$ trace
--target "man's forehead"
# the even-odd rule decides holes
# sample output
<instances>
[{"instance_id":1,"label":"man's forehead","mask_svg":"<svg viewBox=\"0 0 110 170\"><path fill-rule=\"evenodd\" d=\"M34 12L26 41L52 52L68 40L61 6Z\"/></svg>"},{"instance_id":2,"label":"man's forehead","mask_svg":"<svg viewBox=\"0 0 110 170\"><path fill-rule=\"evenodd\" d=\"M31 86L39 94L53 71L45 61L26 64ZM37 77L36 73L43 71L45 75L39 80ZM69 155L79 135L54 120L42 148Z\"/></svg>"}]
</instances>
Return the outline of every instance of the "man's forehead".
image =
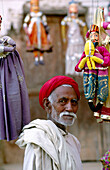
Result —
<instances>
[{"instance_id":1,"label":"man's forehead","mask_svg":"<svg viewBox=\"0 0 110 170\"><path fill-rule=\"evenodd\" d=\"M62 97L70 95L69 96L71 95L72 96L77 96L77 95L74 89L71 85L69 86L63 85L61 86L60 86L55 89L55 94L56 92L57 97Z\"/></svg>"}]
</instances>

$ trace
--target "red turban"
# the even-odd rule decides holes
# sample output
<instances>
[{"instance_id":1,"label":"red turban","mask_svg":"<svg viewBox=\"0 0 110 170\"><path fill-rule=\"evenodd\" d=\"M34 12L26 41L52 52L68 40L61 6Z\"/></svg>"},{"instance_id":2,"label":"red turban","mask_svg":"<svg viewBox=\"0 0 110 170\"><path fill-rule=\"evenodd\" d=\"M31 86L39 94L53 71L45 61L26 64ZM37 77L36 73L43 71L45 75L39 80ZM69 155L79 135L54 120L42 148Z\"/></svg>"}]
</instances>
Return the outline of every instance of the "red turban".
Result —
<instances>
[{"instance_id":1,"label":"red turban","mask_svg":"<svg viewBox=\"0 0 110 170\"><path fill-rule=\"evenodd\" d=\"M78 84L71 78L66 76L56 76L50 79L44 84L40 90L39 95L39 102L42 108L44 109L43 103L43 99L46 98L48 98L52 92L54 90L58 87L64 84L66 84L71 85L74 89L78 97L78 101L80 98L80 93L78 88Z\"/></svg>"}]
</instances>

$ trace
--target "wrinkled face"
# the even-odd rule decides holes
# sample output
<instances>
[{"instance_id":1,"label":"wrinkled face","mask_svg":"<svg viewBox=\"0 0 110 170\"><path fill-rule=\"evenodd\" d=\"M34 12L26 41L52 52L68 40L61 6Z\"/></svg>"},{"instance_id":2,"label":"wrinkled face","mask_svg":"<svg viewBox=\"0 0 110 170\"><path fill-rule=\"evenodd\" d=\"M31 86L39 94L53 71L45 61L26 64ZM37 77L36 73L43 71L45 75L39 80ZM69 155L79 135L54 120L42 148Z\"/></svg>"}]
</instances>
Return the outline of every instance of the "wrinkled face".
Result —
<instances>
[{"instance_id":1,"label":"wrinkled face","mask_svg":"<svg viewBox=\"0 0 110 170\"><path fill-rule=\"evenodd\" d=\"M96 32L91 32L89 38L93 43L95 47L98 45L99 41L99 34Z\"/></svg>"},{"instance_id":2,"label":"wrinkled face","mask_svg":"<svg viewBox=\"0 0 110 170\"><path fill-rule=\"evenodd\" d=\"M76 113L78 109L78 105L77 96L75 90L71 87L67 87L61 86L57 88L56 88L54 92L55 92L55 95L54 100L51 104L52 108L51 113L51 118L56 122L65 126L69 126L72 125L76 117Z\"/></svg>"}]
</instances>

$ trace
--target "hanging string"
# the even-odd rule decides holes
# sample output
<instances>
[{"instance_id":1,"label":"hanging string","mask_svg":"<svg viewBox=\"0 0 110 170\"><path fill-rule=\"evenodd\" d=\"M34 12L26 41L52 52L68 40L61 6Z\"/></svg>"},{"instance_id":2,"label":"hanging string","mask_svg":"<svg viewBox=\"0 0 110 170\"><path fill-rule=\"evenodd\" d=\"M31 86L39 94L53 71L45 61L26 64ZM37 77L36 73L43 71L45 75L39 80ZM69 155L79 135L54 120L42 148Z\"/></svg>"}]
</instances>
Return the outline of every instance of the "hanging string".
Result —
<instances>
[{"instance_id":1,"label":"hanging string","mask_svg":"<svg viewBox=\"0 0 110 170\"><path fill-rule=\"evenodd\" d=\"M98 1L99 0L97 0L97 4L96 8L98 9L99 6Z\"/></svg>"},{"instance_id":2,"label":"hanging string","mask_svg":"<svg viewBox=\"0 0 110 170\"><path fill-rule=\"evenodd\" d=\"M92 0L92 5L91 18L91 25L93 23L93 19L94 9L94 1Z\"/></svg>"},{"instance_id":3,"label":"hanging string","mask_svg":"<svg viewBox=\"0 0 110 170\"><path fill-rule=\"evenodd\" d=\"M98 0L97 1L97 9L98 7Z\"/></svg>"}]
</instances>

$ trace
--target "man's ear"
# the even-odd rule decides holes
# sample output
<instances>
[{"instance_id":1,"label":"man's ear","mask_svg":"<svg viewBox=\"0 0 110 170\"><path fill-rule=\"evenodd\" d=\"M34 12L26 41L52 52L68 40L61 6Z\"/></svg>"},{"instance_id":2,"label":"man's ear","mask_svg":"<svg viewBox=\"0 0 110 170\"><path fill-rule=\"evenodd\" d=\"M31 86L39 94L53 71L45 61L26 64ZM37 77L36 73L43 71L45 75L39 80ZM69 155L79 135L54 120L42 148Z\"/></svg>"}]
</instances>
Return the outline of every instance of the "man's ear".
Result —
<instances>
[{"instance_id":1,"label":"man's ear","mask_svg":"<svg viewBox=\"0 0 110 170\"><path fill-rule=\"evenodd\" d=\"M47 113L51 113L52 108L51 103L48 99L49 98L44 98L43 101L43 103L45 110Z\"/></svg>"}]
</instances>

